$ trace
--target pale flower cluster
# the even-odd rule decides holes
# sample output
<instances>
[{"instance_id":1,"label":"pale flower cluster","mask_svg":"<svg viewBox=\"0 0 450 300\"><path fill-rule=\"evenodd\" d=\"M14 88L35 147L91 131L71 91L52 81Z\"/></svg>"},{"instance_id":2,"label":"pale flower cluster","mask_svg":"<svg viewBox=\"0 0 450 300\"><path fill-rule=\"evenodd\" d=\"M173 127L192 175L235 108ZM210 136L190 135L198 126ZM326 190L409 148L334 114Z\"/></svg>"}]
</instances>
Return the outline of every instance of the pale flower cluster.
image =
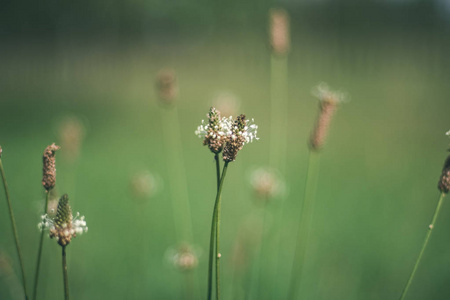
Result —
<instances>
[{"instance_id":1,"label":"pale flower cluster","mask_svg":"<svg viewBox=\"0 0 450 300\"><path fill-rule=\"evenodd\" d=\"M76 236L76 234L81 234L87 232L88 228L84 216L80 216L78 211L76 215L72 220L70 225L66 223L62 224L62 228L58 228L55 225L54 218L49 217L47 214L41 216L42 221L38 225L39 230L47 230L50 232L54 232L54 231L63 229L64 233L67 237L72 236Z\"/></svg>"},{"instance_id":2,"label":"pale flower cluster","mask_svg":"<svg viewBox=\"0 0 450 300\"><path fill-rule=\"evenodd\" d=\"M245 139L245 143L250 143L256 140L260 140L257 136L258 125L255 124L253 118L250 120L246 120L247 125L245 127L243 131L239 131L237 127L234 123L232 117L229 117L224 117L220 119L219 125L217 125L214 131L218 133L221 137L225 138L230 137L234 140L236 138L235 133L236 131L238 135L242 135ZM202 120L202 123L197 128L194 134L203 139L207 137L210 128L210 124ZM216 138L216 134L211 131L210 134L211 137Z\"/></svg>"},{"instance_id":3,"label":"pale flower cluster","mask_svg":"<svg viewBox=\"0 0 450 300\"><path fill-rule=\"evenodd\" d=\"M347 101L348 96L343 92L339 91L332 91L326 83L321 83L313 89L312 94L313 96L317 97L320 101L337 103L341 103Z\"/></svg>"},{"instance_id":4,"label":"pale flower cluster","mask_svg":"<svg viewBox=\"0 0 450 300\"><path fill-rule=\"evenodd\" d=\"M213 138L216 138L218 133L221 137L225 137L231 134L231 130L233 122L231 115L230 117L225 117L221 118L218 125L216 125L213 131L210 131L210 124L204 120L203 119L201 125L198 126L196 132L195 130L195 135L199 136L198 137L203 139L207 137L209 131L209 135Z\"/></svg>"}]
</instances>

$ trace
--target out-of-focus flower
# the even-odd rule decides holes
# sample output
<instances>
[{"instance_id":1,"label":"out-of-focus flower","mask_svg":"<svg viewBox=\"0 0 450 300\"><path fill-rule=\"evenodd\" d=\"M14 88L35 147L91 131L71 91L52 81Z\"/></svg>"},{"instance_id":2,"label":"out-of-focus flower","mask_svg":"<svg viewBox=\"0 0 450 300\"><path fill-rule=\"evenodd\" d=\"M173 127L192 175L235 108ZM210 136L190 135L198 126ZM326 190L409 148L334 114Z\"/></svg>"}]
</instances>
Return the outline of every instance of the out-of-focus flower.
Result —
<instances>
[{"instance_id":1,"label":"out-of-focus flower","mask_svg":"<svg viewBox=\"0 0 450 300\"><path fill-rule=\"evenodd\" d=\"M278 196L284 192L285 186L283 181L278 173L271 169L267 168L258 168L251 173L250 182L253 189L256 195L261 198L267 200Z\"/></svg>"},{"instance_id":2,"label":"out-of-focus flower","mask_svg":"<svg viewBox=\"0 0 450 300\"><path fill-rule=\"evenodd\" d=\"M160 177L154 174L149 171L145 170L137 173L132 176L130 180L130 188L133 195L138 198L147 198L151 197L156 194L161 187L162 183Z\"/></svg>"}]
</instances>

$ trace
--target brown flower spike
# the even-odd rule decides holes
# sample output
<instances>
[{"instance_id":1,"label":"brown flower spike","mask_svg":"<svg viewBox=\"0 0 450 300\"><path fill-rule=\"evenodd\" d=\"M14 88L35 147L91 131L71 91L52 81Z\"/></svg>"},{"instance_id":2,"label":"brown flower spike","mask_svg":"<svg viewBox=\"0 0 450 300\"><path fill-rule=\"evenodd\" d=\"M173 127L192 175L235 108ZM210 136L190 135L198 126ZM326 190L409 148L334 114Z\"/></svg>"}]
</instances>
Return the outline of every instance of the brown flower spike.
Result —
<instances>
[{"instance_id":1,"label":"brown flower spike","mask_svg":"<svg viewBox=\"0 0 450 300\"><path fill-rule=\"evenodd\" d=\"M235 120L231 130L231 135L227 136L226 144L223 151L223 160L226 162L230 162L235 161L238 153L243 147L246 141L243 133L244 133L247 126L247 121L244 114L240 114Z\"/></svg>"},{"instance_id":2,"label":"brown flower spike","mask_svg":"<svg viewBox=\"0 0 450 300\"><path fill-rule=\"evenodd\" d=\"M310 138L310 146L311 150L315 151L319 151L323 145L325 141L329 128L331 121L338 104L344 101L345 97L343 93L331 91L326 84L320 84L313 93L315 96L319 98L319 108L320 110L316 124Z\"/></svg>"},{"instance_id":3,"label":"brown flower spike","mask_svg":"<svg viewBox=\"0 0 450 300\"><path fill-rule=\"evenodd\" d=\"M440 179L438 183L438 189L443 193L448 193L450 189L450 155L446 160L444 164L444 165Z\"/></svg>"},{"instance_id":4,"label":"brown flower spike","mask_svg":"<svg viewBox=\"0 0 450 300\"><path fill-rule=\"evenodd\" d=\"M290 47L289 18L288 14L285 10L281 9L270 9L270 42L273 52L278 55L284 55L288 52Z\"/></svg>"},{"instance_id":5,"label":"brown flower spike","mask_svg":"<svg viewBox=\"0 0 450 300\"><path fill-rule=\"evenodd\" d=\"M61 148L57 145L53 144L47 147L44 152L43 157L43 176L42 183L47 192L52 189L54 188L56 181L56 177L55 156L55 152Z\"/></svg>"}]
</instances>

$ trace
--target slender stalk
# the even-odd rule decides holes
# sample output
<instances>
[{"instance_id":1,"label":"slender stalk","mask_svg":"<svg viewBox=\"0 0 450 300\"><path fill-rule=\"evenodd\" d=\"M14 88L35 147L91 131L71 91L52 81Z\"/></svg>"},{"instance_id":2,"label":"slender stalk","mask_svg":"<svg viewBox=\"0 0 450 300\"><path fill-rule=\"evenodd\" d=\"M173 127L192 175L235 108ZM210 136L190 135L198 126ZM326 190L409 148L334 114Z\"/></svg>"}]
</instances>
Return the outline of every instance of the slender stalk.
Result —
<instances>
[{"instance_id":1,"label":"slender stalk","mask_svg":"<svg viewBox=\"0 0 450 300\"><path fill-rule=\"evenodd\" d=\"M214 249L215 235L216 229L215 231L216 217L216 208L217 202L216 202L214 207L211 227L210 242L210 253L209 257L208 278L208 290L207 299L211 299L212 293L212 281L213 275L212 277L213 269L213 255ZM216 153L215 156L216 165L217 187L217 191L218 191L220 184L220 165L219 154Z\"/></svg>"},{"instance_id":2,"label":"slender stalk","mask_svg":"<svg viewBox=\"0 0 450 300\"><path fill-rule=\"evenodd\" d=\"M220 219L221 197L221 192L228 165L228 162L225 162L217 194L216 201L217 204L215 208L216 208L216 246L215 250L216 268L216 300L220 300L220 251L219 253L220 247Z\"/></svg>"},{"instance_id":3,"label":"slender stalk","mask_svg":"<svg viewBox=\"0 0 450 300\"><path fill-rule=\"evenodd\" d=\"M3 167L2 161L0 158L0 170L2 178L5 194L6 199L8 206L10 216L11 220L12 228L15 241L16 248L18 255L21 269L22 281L25 295L25 299L29 300L28 299L28 295L27 291L26 280L23 261L22 257L21 252L18 235L14 216L10 199L9 192Z\"/></svg>"},{"instance_id":4,"label":"slender stalk","mask_svg":"<svg viewBox=\"0 0 450 300\"><path fill-rule=\"evenodd\" d=\"M215 255L216 269L216 298L219 299L220 295L219 277L219 273L220 267L218 251L219 247L219 238L218 234L219 230L220 212L220 206L221 192L228 165L228 162L225 162L224 166L217 190L216 198L214 208L211 227L210 242L209 258L208 281L207 299L210 300L212 296L212 281L213 265L214 257ZM216 165L220 168L219 164ZM215 244L215 249L213 248Z\"/></svg>"},{"instance_id":5,"label":"slender stalk","mask_svg":"<svg viewBox=\"0 0 450 300\"><path fill-rule=\"evenodd\" d=\"M436 221L443 202L444 196L445 198L445 193L441 193L436 209L433 216L432 221L428 228L429 228L424 241L422 248L414 266L413 270L411 273L407 283L401 295L400 300L403 300L405 297L411 284L419 265L422 257L424 253L433 229Z\"/></svg>"},{"instance_id":6,"label":"slender stalk","mask_svg":"<svg viewBox=\"0 0 450 300\"><path fill-rule=\"evenodd\" d=\"M315 194L317 187L320 154L316 152L310 151L307 168L307 174L305 186L304 197L300 214L300 219L297 236L297 242L294 254L294 259L289 291L288 299L296 299L297 294L301 283L302 274L305 261L305 256L307 249L311 223L314 207Z\"/></svg>"},{"instance_id":7,"label":"slender stalk","mask_svg":"<svg viewBox=\"0 0 450 300\"><path fill-rule=\"evenodd\" d=\"M62 266L63 270L64 288L64 298L65 300L69 300L69 293L68 274L67 270L66 253L66 246L62 246Z\"/></svg>"},{"instance_id":8,"label":"slender stalk","mask_svg":"<svg viewBox=\"0 0 450 300\"><path fill-rule=\"evenodd\" d=\"M219 155L217 153L215 154L216 168L217 185L217 189L219 188L220 182L220 164Z\"/></svg>"},{"instance_id":9,"label":"slender stalk","mask_svg":"<svg viewBox=\"0 0 450 300\"><path fill-rule=\"evenodd\" d=\"M33 295L33 300L36 300L37 294L38 281L39 279L40 265L42 253L43 244L44 236L44 230L42 230L41 233L38 251L37 262L36 266L34 282ZM47 212L48 208L48 203L49 199L50 191L46 191L46 197L44 209L44 216Z\"/></svg>"}]
</instances>

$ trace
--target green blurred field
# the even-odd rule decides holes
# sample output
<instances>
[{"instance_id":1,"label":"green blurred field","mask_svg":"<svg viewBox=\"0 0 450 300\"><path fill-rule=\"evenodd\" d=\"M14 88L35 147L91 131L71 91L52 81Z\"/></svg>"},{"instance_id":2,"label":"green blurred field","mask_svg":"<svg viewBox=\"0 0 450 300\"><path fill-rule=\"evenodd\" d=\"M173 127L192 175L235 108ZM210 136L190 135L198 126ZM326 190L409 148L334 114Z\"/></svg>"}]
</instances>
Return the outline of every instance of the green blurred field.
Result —
<instances>
[{"instance_id":1,"label":"green blurred field","mask_svg":"<svg viewBox=\"0 0 450 300\"><path fill-rule=\"evenodd\" d=\"M198 298L205 296L210 223L215 193L214 157L194 134L218 91L232 91L240 100L240 111L254 118L259 127L260 141L246 146L229 168L222 201L222 283L224 300L244 297L250 281L252 257L247 257L250 269L237 279L231 259L233 244L245 221L261 214L254 202L248 178L251 170L268 164L270 137L270 55L264 30L256 31L156 40L139 39L122 43L112 39L89 39L65 37L54 43L43 41L5 41L0 55L0 144L3 149L2 159L10 188L31 291L39 233L37 228L44 200L41 184L42 152L47 145L58 141L58 124L64 116L78 116L87 127L79 162L73 166L57 158L57 192L69 194L74 210L86 216L90 232L75 239L68 248L70 288L73 299L184 299L184 275L170 265L164 255L181 241L175 238L171 197L175 185L166 167L172 150L164 147L163 129L171 120L162 118L163 107L158 102L154 81L158 70L167 66L176 70L180 89L177 105L180 124L183 160L193 220L194 242L201 250L199 265L195 273L199 285ZM399 30L365 34L343 34L331 31L311 31L304 29L292 32L292 46L288 66L289 87L287 164L285 176L288 194L284 202L272 202L268 208L274 221L283 214L280 244L274 244L277 226L269 227L261 272L260 299L283 299L287 291L299 212L304 188L307 142L317 111L317 104L310 92L322 80L351 94L351 100L339 108L322 156L320 180L301 299L398 299L418 254L439 195L436 186L449 143L444 133L449 130L450 90L448 75L450 45L445 34ZM450 239L448 235L450 207L445 203L423 261L407 299L448 299L450 294ZM0 272L0 299L20 299L19 270L2 188L0 199L0 251L10 257L16 275ZM63 296L59 248L54 240L46 240L39 295L41 299L59 299ZM144 201L135 199L129 191L130 176L142 169L159 174L164 183L161 191Z\"/></svg>"}]
</instances>

